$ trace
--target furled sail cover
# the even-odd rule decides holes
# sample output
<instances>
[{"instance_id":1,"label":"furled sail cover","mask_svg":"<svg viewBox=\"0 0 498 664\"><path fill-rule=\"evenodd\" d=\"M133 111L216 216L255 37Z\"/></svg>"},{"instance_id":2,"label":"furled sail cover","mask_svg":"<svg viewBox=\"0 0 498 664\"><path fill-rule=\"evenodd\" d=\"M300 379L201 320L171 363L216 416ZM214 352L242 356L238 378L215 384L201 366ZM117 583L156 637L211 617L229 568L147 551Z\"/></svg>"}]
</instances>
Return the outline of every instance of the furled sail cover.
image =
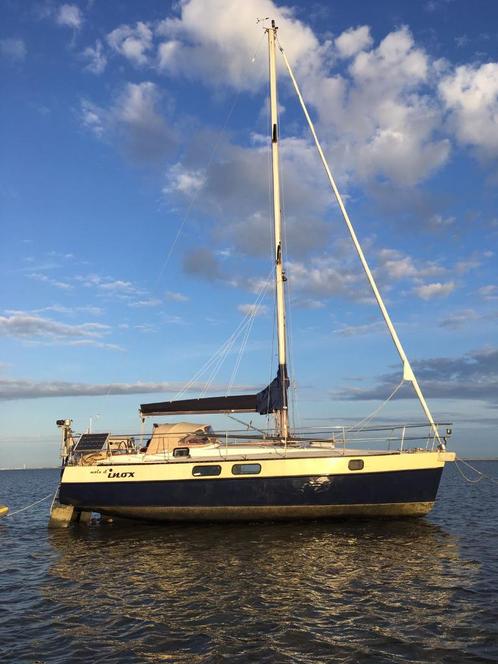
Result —
<instances>
[{"instance_id":1,"label":"furled sail cover","mask_svg":"<svg viewBox=\"0 0 498 664\"><path fill-rule=\"evenodd\" d=\"M261 414L271 413L282 409L287 403L287 392L289 381L285 367L279 367L276 378L267 387L257 394L222 396L170 401L146 404L141 404L140 409L141 416L152 416L182 414L222 413L227 412L257 412Z\"/></svg>"}]
</instances>

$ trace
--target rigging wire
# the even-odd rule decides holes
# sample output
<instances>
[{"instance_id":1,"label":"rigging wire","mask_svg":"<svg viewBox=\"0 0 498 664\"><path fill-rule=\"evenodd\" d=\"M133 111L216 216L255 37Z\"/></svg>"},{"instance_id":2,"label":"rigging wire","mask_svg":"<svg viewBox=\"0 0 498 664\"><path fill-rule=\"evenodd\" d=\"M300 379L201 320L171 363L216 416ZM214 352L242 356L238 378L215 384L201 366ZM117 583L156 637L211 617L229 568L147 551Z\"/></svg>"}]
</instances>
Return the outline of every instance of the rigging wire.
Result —
<instances>
[{"instance_id":1,"label":"rigging wire","mask_svg":"<svg viewBox=\"0 0 498 664\"><path fill-rule=\"evenodd\" d=\"M175 397L177 399L184 395L201 376L212 368L211 372L200 396L204 396L219 370L225 359L231 351L236 341L241 334L245 334L231 378L227 389L227 393L232 389L236 374L240 365L243 353L246 347L249 334L260 302L265 293L268 284L264 283L258 294L258 298L251 312L239 324L235 331L193 377ZM158 277L158 283L168 263L194 204L200 194L198 190L191 199L188 207L180 225ZM212 164L221 141L222 135L234 111L241 94L239 91L224 121L217 140L209 157L207 168ZM262 33L251 60L254 64L261 48L264 33Z\"/></svg>"},{"instance_id":2,"label":"rigging wire","mask_svg":"<svg viewBox=\"0 0 498 664\"><path fill-rule=\"evenodd\" d=\"M201 396L205 394L224 361L232 349L237 340L245 331L248 325L251 325L251 320L254 316L254 312L262 301L268 286L268 279L261 284L253 309L249 311L237 326L235 330L209 359L204 364L175 396L174 400L180 399L205 374L210 371L209 377L203 388Z\"/></svg>"},{"instance_id":3,"label":"rigging wire","mask_svg":"<svg viewBox=\"0 0 498 664\"><path fill-rule=\"evenodd\" d=\"M202 189L198 189L190 199L188 206L178 228L177 232L171 244L165 259L158 274L156 282L156 290L168 265L175 248L186 224L190 216L193 207L200 195ZM218 133L218 137L212 148L206 167L207 171L213 162L221 144L223 134L231 118L241 96L242 90L239 90L235 97L233 102L225 118L221 128ZM250 60L253 65L256 62L257 56L261 48L261 44L265 33L263 33Z\"/></svg>"},{"instance_id":4,"label":"rigging wire","mask_svg":"<svg viewBox=\"0 0 498 664\"><path fill-rule=\"evenodd\" d=\"M223 352L226 346L233 343L233 339L238 337L242 329L246 322L246 319L243 319L232 334L223 343L220 347L191 378L185 385L175 396L174 401L185 395L186 392L190 390L194 383L197 382L204 373L209 370L212 364L216 361L219 354Z\"/></svg>"},{"instance_id":5,"label":"rigging wire","mask_svg":"<svg viewBox=\"0 0 498 664\"><path fill-rule=\"evenodd\" d=\"M257 295L256 301L253 303L252 308L248 313L250 316L248 324L246 327L246 332L240 347L236 362L233 369L226 394L229 394L234 384L248 341L250 334L260 307L263 300L266 295L269 286L271 282L271 270L266 279L260 284L260 288Z\"/></svg>"},{"instance_id":6,"label":"rigging wire","mask_svg":"<svg viewBox=\"0 0 498 664\"><path fill-rule=\"evenodd\" d=\"M265 295L269 280L265 280L261 285L255 302L246 316L244 320L244 325L241 329L239 335L244 334L243 339L236 363L232 375L230 383L227 389L227 393L233 387L233 383L244 351L247 343L248 337L252 328L259 307ZM235 343L236 338L233 338L231 343L220 356L215 364L202 393L201 397L205 395L222 365Z\"/></svg>"},{"instance_id":7,"label":"rigging wire","mask_svg":"<svg viewBox=\"0 0 498 664\"><path fill-rule=\"evenodd\" d=\"M175 400L181 397L191 388L193 384L201 378L206 372L210 370L213 364L218 364L219 360L219 356L226 357L230 351L238 337L242 334L252 315L250 310L240 322L234 331L222 345L205 363L184 386L182 390L177 393ZM262 292L267 286L267 281L263 282L258 293L255 305L259 304Z\"/></svg>"},{"instance_id":8,"label":"rigging wire","mask_svg":"<svg viewBox=\"0 0 498 664\"><path fill-rule=\"evenodd\" d=\"M373 411L359 422L356 424L346 428L346 431L352 431L350 430L358 431L362 431L365 425L379 413L386 405L396 394L405 382L403 377L400 383L396 386L390 395Z\"/></svg>"},{"instance_id":9,"label":"rigging wire","mask_svg":"<svg viewBox=\"0 0 498 664\"><path fill-rule=\"evenodd\" d=\"M191 197L186 210L178 227L177 232L171 244L165 259L160 269L156 282L156 291L167 267L185 226L190 217L191 211L199 196L202 188L198 188ZM236 96L232 105L219 132L217 140L214 145L205 168L207 171L213 162L221 143L221 137L237 105L241 93L239 92Z\"/></svg>"},{"instance_id":10,"label":"rigging wire","mask_svg":"<svg viewBox=\"0 0 498 664\"><path fill-rule=\"evenodd\" d=\"M444 446L435 423L431 412L419 385L410 363L382 298L371 270L366 259L333 176L330 169L302 95L285 52L277 37L277 42L287 69L310 129L328 179L338 204L359 258L367 277L393 341L402 362L404 378L411 383L418 398L421 406L433 430L435 438L439 444Z\"/></svg>"},{"instance_id":11,"label":"rigging wire","mask_svg":"<svg viewBox=\"0 0 498 664\"><path fill-rule=\"evenodd\" d=\"M230 394L234 384L248 341L250 335L256 318L259 305L253 305L253 312L250 320L248 325L246 326L246 330L239 348L239 350L236 361L233 368L226 394Z\"/></svg>"}]
</instances>

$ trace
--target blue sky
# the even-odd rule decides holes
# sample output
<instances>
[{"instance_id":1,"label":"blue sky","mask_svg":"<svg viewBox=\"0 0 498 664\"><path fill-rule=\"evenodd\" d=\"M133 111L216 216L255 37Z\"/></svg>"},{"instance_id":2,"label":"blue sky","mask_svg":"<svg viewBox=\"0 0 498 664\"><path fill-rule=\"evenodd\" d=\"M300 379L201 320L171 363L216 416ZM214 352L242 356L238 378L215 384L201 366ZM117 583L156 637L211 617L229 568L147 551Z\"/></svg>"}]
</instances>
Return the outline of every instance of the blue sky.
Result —
<instances>
[{"instance_id":1,"label":"blue sky","mask_svg":"<svg viewBox=\"0 0 498 664\"><path fill-rule=\"evenodd\" d=\"M265 285L271 272L266 43L258 18L274 17L357 231L436 419L455 422L452 446L466 455L497 455L498 347L497 209L498 159L498 5L491 1L441 0L278 4L265 0L189 0L182 2L1 2L0 69L2 78L0 187L2 296L0 318L0 466L57 464L58 442L55 419L72 416L79 431L89 426L112 431L139 430L137 410L141 402L173 398L191 381L187 397L263 387L276 371L272 288ZM307 427L357 421L375 409L400 381L402 371L327 185L296 100L282 69L280 80L281 153L286 234L290 341L295 425ZM378 418L422 420L421 411L406 385ZM208 362L221 347L226 350L224 363Z\"/></svg>"}]
</instances>

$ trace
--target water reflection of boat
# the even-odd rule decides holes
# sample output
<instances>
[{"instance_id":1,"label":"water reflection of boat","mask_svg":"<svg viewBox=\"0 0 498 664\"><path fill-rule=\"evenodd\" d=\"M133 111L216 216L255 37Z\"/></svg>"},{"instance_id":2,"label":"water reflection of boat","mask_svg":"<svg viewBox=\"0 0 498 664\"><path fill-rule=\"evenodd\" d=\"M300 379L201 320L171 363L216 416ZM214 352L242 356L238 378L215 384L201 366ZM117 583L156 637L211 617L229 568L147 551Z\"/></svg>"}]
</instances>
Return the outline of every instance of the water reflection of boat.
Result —
<instances>
[{"instance_id":1,"label":"water reflection of boat","mask_svg":"<svg viewBox=\"0 0 498 664\"><path fill-rule=\"evenodd\" d=\"M205 424L154 425L149 445L143 450L132 437L101 434L74 436L70 420L59 420L64 442L62 475L57 503L53 506L51 523L66 525L74 516L95 511L105 515L152 520L222 520L281 519L359 516L417 516L425 514L432 508L445 462L453 460L455 455L445 451L445 441L439 432L379 292L322 151L285 53L280 49L313 134L318 150L366 275L402 362L404 380L412 385L428 421L428 432L416 435L405 425L390 427L384 432L387 439L396 433L398 445L386 451L366 450L353 444L365 436L366 428L350 428L342 428L342 438L331 436L322 439L292 431L289 426L287 352L284 291L286 282L280 202L278 112L275 65L277 29L273 21L267 29L269 53L274 235L274 261L278 343L278 366L274 380L260 393L180 400L141 405L141 419L170 415L254 412L262 415L275 414L275 431L242 436L242 440L218 435Z\"/></svg>"},{"instance_id":2,"label":"water reflection of boat","mask_svg":"<svg viewBox=\"0 0 498 664\"><path fill-rule=\"evenodd\" d=\"M331 646L336 658L343 648L349 651L350 661L359 661L364 649L415 647L434 638L435 624L440 624L442 616L464 611L456 594L462 583L462 569L469 581L469 563L460 557L456 538L443 529L423 520L392 522L306 522L259 524L170 525L167 529L137 524L135 529L113 526L50 532L49 542L60 555L50 568L50 579L43 592L63 621L64 638L90 639L92 627L98 619L102 651L122 641L132 653L159 659L169 656L175 661L186 661L187 654L202 656L233 655L243 661L295 661L288 650L294 644L298 652L312 651L311 661L330 661ZM443 647L453 626L449 624L437 647ZM473 605L467 593L464 610L470 611ZM96 595L99 599L98 617L94 618Z\"/></svg>"}]
</instances>

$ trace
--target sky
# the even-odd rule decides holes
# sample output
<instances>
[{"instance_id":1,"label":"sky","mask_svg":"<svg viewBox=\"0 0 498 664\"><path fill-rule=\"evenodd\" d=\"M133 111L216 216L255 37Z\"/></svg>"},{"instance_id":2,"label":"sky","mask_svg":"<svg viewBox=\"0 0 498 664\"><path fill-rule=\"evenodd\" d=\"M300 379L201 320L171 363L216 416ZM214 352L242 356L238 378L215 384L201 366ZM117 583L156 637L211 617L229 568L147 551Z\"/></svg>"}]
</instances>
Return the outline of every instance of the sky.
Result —
<instances>
[{"instance_id":1,"label":"sky","mask_svg":"<svg viewBox=\"0 0 498 664\"><path fill-rule=\"evenodd\" d=\"M498 353L497 198L498 170L498 4L491 0L461 0L295 2L204 0L130 2L91 0L77 2L0 0L1 156L0 467L56 465L60 448L55 419L72 418L77 431L140 432L138 406L143 402L261 389L275 375L277 364L272 276L270 164L267 55L263 18L275 18L280 42L294 70L352 220L403 343L436 420L454 423L450 447L467 456L498 456ZM402 367L371 293L326 180L295 95L279 58L279 113L293 427L306 429L351 424L378 410L402 379ZM372 422L424 421L410 386L405 383Z\"/></svg>"}]
</instances>

